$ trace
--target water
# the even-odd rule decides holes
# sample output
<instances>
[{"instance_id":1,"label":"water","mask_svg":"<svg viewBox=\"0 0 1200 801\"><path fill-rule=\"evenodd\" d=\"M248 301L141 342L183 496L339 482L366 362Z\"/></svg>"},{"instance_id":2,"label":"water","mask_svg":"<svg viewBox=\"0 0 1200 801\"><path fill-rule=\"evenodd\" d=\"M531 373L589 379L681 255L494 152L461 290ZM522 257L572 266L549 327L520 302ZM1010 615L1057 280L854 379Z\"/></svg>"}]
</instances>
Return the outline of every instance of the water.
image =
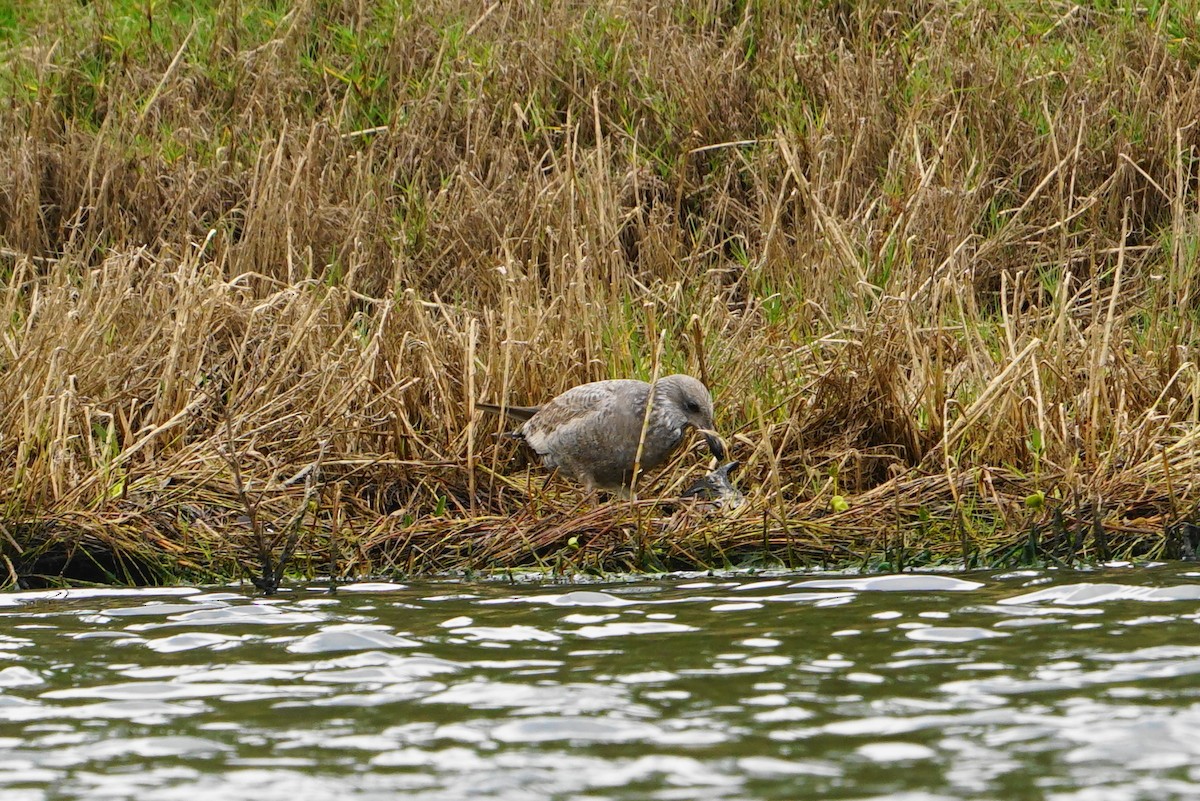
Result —
<instances>
[{"instance_id":1,"label":"water","mask_svg":"<svg viewBox=\"0 0 1200 801\"><path fill-rule=\"evenodd\" d=\"M0 799L221 799L698 799L1168 799L1193 797L1200 768L1200 574L1175 565L1090 572L1034 571L970 575L681 577L602 585L464 583L362 584L330 596L320 587L300 588L270 600L211 590L44 592L0 595Z\"/></svg>"}]
</instances>

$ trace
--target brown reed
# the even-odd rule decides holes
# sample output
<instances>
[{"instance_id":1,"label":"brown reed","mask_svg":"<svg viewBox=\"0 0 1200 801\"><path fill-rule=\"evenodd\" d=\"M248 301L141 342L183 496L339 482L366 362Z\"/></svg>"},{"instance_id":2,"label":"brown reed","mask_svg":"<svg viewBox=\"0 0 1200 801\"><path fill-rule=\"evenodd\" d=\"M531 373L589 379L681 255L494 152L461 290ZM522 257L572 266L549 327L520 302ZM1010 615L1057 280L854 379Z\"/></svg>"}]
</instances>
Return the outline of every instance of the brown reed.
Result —
<instances>
[{"instance_id":1,"label":"brown reed","mask_svg":"<svg viewBox=\"0 0 1200 801\"><path fill-rule=\"evenodd\" d=\"M533 568L571 573L747 565L899 567L946 562L974 565L1191 555L1195 552L1200 386L1196 362L1200 37L1187 7L930 0L889 8L877 3L502 3L309 0L175 3L40 0L0 14L0 546L8 584L66 578L134 582L208 579L255 572L293 536L295 571L341 575ZM713 387L749 502L733 515L707 515L668 502L705 468L696 448L638 487L641 501L590 506L575 489L531 471L473 402L537 403L580 381L651 374L662 338L661 372L693 372Z\"/></svg>"}]
</instances>

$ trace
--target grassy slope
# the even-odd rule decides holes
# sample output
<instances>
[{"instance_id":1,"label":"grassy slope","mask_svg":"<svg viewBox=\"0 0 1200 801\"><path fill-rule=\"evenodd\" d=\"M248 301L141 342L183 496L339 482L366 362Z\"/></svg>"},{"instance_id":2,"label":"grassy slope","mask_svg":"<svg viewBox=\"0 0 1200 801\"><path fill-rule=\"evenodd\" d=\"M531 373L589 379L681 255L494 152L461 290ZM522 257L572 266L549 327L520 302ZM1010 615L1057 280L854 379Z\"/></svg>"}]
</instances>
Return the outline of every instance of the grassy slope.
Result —
<instances>
[{"instance_id":1,"label":"grassy slope","mask_svg":"<svg viewBox=\"0 0 1200 801\"><path fill-rule=\"evenodd\" d=\"M301 568L342 573L535 565L588 570L783 561L881 566L965 558L970 564L1187 552L1197 497L1200 374L1197 370L1197 148L1200 144L1200 34L1195 3L913 2L897 12L872 2L611 4L434 2L46 0L0 9L0 542L8 575L78 570L86 553L119 578L201 575L258 559L259 540L278 550L294 529ZM701 374L717 393L719 426L732 437L749 503L734 517L667 516L656 504L588 506L572 488L528 476L473 399L537 402L577 382L661 371ZM704 468L692 450L641 492L671 495Z\"/></svg>"}]
</instances>

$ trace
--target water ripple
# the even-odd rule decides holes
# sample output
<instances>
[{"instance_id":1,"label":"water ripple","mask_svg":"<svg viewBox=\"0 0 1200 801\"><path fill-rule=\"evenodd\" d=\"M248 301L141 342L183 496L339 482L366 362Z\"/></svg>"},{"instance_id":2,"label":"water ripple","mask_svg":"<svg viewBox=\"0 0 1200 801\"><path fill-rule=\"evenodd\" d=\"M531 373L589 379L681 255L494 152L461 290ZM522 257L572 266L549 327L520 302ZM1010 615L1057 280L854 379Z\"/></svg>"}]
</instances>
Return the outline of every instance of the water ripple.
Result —
<instances>
[{"instance_id":1,"label":"water ripple","mask_svg":"<svg viewBox=\"0 0 1200 801\"><path fill-rule=\"evenodd\" d=\"M1197 576L1173 566L1092 571L1027 570L965 578L920 572L893 576L702 574L570 587L536 583L373 582L330 594L314 584L265 601L231 591L20 593L0 601L5 626L0 642L0 798L61 798L291 801L327 795L356 801L563 798L615 801L829 798L887 799L1104 798L1189 799L1200 776L1200 656Z\"/></svg>"},{"instance_id":2,"label":"water ripple","mask_svg":"<svg viewBox=\"0 0 1200 801\"><path fill-rule=\"evenodd\" d=\"M1128 600L1157 602L1191 600L1200 600L1200 585L1192 584L1164 587L1152 587L1102 583L1078 583L1048 588L1010 598L999 600L999 604L1032 604L1051 602L1068 606L1097 604L1111 601Z\"/></svg>"},{"instance_id":3,"label":"water ripple","mask_svg":"<svg viewBox=\"0 0 1200 801\"><path fill-rule=\"evenodd\" d=\"M953 591L957 592L974 590L983 587L984 583L935 574L902 574L896 575L873 576L803 581L790 585L795 588L843 588L861 591L933 592Z\"/></svg>"},{"instance_id":4,"label":"water ripple","mask_svg":"<svg viewBox=\"0 0 1200 801\"><path fill-rule=\"evenodd\" d=\"M168 622L156 624L146 624L130 627L131 630L146 630L168 626L203 626L226 627L244 625L286 625L318 623L328 619L325 615L316 613L282 609L271 605L261 604L243 604L235 606L231 605L204 606L196 610L167 616Z\"/></svg>"},{"instance_id":5,"label":"water ripple","mask_svg":"<svg viewBox=\"0 0 1200 801\"><path fill-rule=\"evenodd\" d=\"M494 728L492 735L498 742L513 743L538 743L552 741L565 741L574 744L644 741L652 742L663 737L663 732L659 727L644 722L610 718L593 718L546 716L540 716L506 723Z\"/></svg>"},{"instance_id":6,"label":"water ripple","mask_svg":"<svg viewBox=\"0 0 1200 801\"><path fill-rule=\"evenodd\" d=\"M236 636L207 632L190 632L154 639L145 640L144 645L151 650L160 653L173 653L197 649L224 650L236 647L247 639L243 636Z\"/></svg>"},{"instance_id":7,"label":"water ripple","mask_svg":"<svg viewBox=\"0 0 1200 801\"><path fill-rule=\"evenodd\" d=\"M556 642L562 639L559 635L541 630L535 627L522 625L513 625L504 627L482 626L465 626L454 629L454 635L461 635L474 640L492 642Z\"/></svg>"},{"instance_id":8,"label":"water ripple","mask_svg":"<svg viewBox=\"0 0 1200 801\"><path fill-rule=\"evenodd\" d=\"M420 642L388 633L387 626L356 624L338 624L326 626L322 631L304 637L287 645L287 651L294 653L318 653L338 651L408 648L419 646Z\"/></svg>"},{"instance_id":9,"label":"water ripple","mask_svg":"<svg viewBox=\"0 0 1200 801\"><path fill-rule=\"evenodd\" d=\"M637 622L626 622L622 621L598 625L589 625L578 628L573 633L578 636L588 639L644 635L651 635L673 633L697 631L696 627L683 624L657 621Z\"/></svg>"},{"instance_id":10,"label":"water ripple","mask_svg":"<svg viewBox=\"0 0 1200 801\"><path fill-rule=\"evenodd\" d=\"M998 638L1010 636L1004 633L976 627L926 627L906 631L906 637L913 640L931 642L963 643L981 639Z\"/></svg>"},{"instance_id":11,"label":"water ripple","mask_svg":"<svg viewBox=\"0 0 1200 801\"><path fill-rule=\"evenodd\" d=\"M44 679L32 670L22 666L10 666L0 670L0 688L11 687L17 687L44 684Z\"/></svg>"}]
</instances>

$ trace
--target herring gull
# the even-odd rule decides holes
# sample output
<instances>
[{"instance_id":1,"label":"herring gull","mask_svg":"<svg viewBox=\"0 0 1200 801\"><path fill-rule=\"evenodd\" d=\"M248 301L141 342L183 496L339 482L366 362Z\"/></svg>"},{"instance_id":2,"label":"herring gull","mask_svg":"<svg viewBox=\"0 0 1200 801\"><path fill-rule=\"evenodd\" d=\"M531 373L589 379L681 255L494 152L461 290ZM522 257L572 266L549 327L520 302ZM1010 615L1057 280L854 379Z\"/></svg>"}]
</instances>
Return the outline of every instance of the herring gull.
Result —
<instances>
[{"instance_id":1,"label":"herring gull","mask_svg":"<svg viewBox=\"0 0 1200 801\"><path fill-rule=\"evenodd\" d=\"M523 423L509 435L528 444L542 459L543 464L583 484L588 491L601 490L628 495L639 444L642 440L641 472L660 466L681 444L689 427L703 435L713 456L724 460L727 451L714 426L712 397L702 382L688 375L670 375L651 383L630 379L603 380L573 387L539 407L498 406L480 403L476 407L487 411L502 412ZM648 420L646 414L647 398L651 400ZM644 441L641 433L646 422Z\"/></svg>"}]
</instances>

